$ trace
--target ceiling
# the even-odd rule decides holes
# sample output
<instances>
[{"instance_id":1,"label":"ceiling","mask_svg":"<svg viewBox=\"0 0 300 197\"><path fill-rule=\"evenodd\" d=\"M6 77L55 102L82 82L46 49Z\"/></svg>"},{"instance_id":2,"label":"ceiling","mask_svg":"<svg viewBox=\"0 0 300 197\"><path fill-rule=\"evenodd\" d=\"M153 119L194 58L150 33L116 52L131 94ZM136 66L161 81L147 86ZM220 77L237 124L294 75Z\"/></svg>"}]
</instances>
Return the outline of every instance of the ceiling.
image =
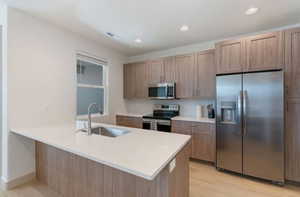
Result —
<instances>
[{"instance_id":1,"label":"ceiling","mask_svg":"<svg viewBox=\"0 0 300 197\"><path fill-rule=\"evenodd\" d=\"M33 15L44 18L59 25L81 34L107 46L115 49L129 56L138 55L153 51L166 49L213 40L269 29L292 24L300 23L300 0L186 0L76 0L5 0L9 6L23 10ZM259 12L255 15L247 16L243 13L251 6L259 7ZM185 33L178 30L182 25L188 25L191 29ZM113 39L105 35L107 31L116 34L118 39ZM135 38L140 38L143 43L134 43Z\"/></svg>"}]
</instances>

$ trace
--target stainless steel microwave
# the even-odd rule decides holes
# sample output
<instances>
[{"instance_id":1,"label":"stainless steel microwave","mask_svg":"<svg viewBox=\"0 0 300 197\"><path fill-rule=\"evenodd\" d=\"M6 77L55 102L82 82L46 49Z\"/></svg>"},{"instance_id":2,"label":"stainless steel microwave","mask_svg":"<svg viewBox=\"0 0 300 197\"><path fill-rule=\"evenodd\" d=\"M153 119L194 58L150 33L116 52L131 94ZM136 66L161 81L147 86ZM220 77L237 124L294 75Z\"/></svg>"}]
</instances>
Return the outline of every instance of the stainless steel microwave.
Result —
<instances>
[{"instance_id":1,"label":"stainless steel microwave","mask_svg":"<svg viewBox=\"0 0 300 197\"><path fill-rule=\"evenodd\" d=\"M176 94L176 87L175 83L158 83L156 84L150 85L148 89L148 97L152 99L175 99L176 97L175 92Z\"/></svg>"}]
</instances>

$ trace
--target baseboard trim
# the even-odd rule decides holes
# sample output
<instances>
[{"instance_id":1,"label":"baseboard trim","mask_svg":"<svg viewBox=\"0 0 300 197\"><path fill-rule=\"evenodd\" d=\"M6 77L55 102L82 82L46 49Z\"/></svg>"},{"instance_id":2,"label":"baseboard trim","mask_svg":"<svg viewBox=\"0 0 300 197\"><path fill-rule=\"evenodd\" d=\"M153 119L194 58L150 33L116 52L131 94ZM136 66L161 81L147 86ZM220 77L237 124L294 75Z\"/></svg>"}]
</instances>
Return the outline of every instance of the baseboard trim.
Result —
<instances>
[{"instance_id":1,"label":"baseboard trim","mask_svg":"<svg viewBox=\"0 0 300 197\"><path fill-rule=\"evenodd\" d=\"M299 187L300 186L300 182L288 180L286 180L286 184L297 186Z\"/></svg>"},{"instance_id":2,"label":"baseboard trim","mask_svg":"<svg viewBox=\"0 0 300 197\"><path fill-rule=\"evenodd\" d=\"M36 173L34 172L28 174L17 178L7 182L2 179L1 182L2 182L1 184L2 190L7 191L5 190L10 190L16 187L31 181L36 179Z\"/></svg>"}]
</instances>

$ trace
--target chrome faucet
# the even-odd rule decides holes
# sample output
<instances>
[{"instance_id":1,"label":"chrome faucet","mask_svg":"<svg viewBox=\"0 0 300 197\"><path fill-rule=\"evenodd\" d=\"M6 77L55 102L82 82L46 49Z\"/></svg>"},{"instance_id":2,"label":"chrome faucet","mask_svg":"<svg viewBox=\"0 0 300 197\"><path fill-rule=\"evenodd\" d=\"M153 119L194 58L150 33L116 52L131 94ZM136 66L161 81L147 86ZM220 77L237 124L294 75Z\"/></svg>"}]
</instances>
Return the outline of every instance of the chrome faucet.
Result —
<instances>
[{"instance_id":1,"label":"chrome faucet","mask_svg":"<svg viewBox=\"0 0 300 197\"><path fill-rule=\"evenodd\" d=\"M92 135L92 121L91 118L92 120L91 115L91 110L94 106L98 106L97 103L91 103L88 108L88 124L87 135Z\"/></svg>"}]
</instances>

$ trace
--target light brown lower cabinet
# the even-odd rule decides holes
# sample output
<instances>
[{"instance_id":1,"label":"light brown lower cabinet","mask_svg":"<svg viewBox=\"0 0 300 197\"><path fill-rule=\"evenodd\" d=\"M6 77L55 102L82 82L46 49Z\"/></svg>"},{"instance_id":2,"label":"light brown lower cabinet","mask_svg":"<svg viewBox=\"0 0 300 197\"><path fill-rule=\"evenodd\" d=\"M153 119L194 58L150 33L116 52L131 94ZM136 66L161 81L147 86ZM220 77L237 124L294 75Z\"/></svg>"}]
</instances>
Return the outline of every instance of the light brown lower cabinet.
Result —
<instances>
[{"instance_id":1,"label":"light brown lower cabinet","mask_svg":"<svg viewBox=\"0 0 300 197\"><path fill-rule=\"evenodd\" d=\"M285 159L286 157L285 173L286 179L292 181L300 182L300 120L300 98L298 99L287 99L286 114L285 134L286 140L285 140L286 148L286 152Z\"/></svg>"},{"instance_id":2,"label":"light brown lower cabinet","mask_svg":"<svg viewBox=\"0 0 300 197\"><path fill-rule=\"evenodd\" d=\"M117 115L116 118L116 124L120 126L123 126L135 128L142 128L143 126L143 122L141 117L126 116L122 115Z\"/></svg>"},{"instance_id":3,"label":"light brown lower cabinet","mask_svg":"<svg viewBox=\"0 0 300 197\"><path fill-rule=\"evenodd\" d=\"M203 123L194 123L192 127L192 158L208 161L213 162L215 162L216 149L214 148L216 147L215 142L215 124Z\"/></svg>"},{"instance_id":4,"label":"light brown lower cabinet","mask_svg":"<svg viewBox=\"0 0 300 197\"><path fill-rule=\"evenodd\" d=\"M190 155L191 158L202 160L204 161L215 162L215 150L216 152L215 146L216 148L215 141L215 124L209 123L204 123L188 121L174 120L176 121L172 121L172 132L181 134L190 135L192 136L192 142L191 140L192 147Z\"/></svg>"},{"instance_id":5,"label":"light brown lower cabinet","mask_svg":"<svg viewBox=\"0 0 300 197\"><path fill-rule=\"evenodd\" d=\"M147 180L142 178L85 158L76 155L36 141L36 170L37 180L45 184L50 188L62 196L67 197L189 197L189 144L187 145L175 156L176 160L176 167L171 172L168 164L153 180Z\"/></svg>"}]
</instances>

